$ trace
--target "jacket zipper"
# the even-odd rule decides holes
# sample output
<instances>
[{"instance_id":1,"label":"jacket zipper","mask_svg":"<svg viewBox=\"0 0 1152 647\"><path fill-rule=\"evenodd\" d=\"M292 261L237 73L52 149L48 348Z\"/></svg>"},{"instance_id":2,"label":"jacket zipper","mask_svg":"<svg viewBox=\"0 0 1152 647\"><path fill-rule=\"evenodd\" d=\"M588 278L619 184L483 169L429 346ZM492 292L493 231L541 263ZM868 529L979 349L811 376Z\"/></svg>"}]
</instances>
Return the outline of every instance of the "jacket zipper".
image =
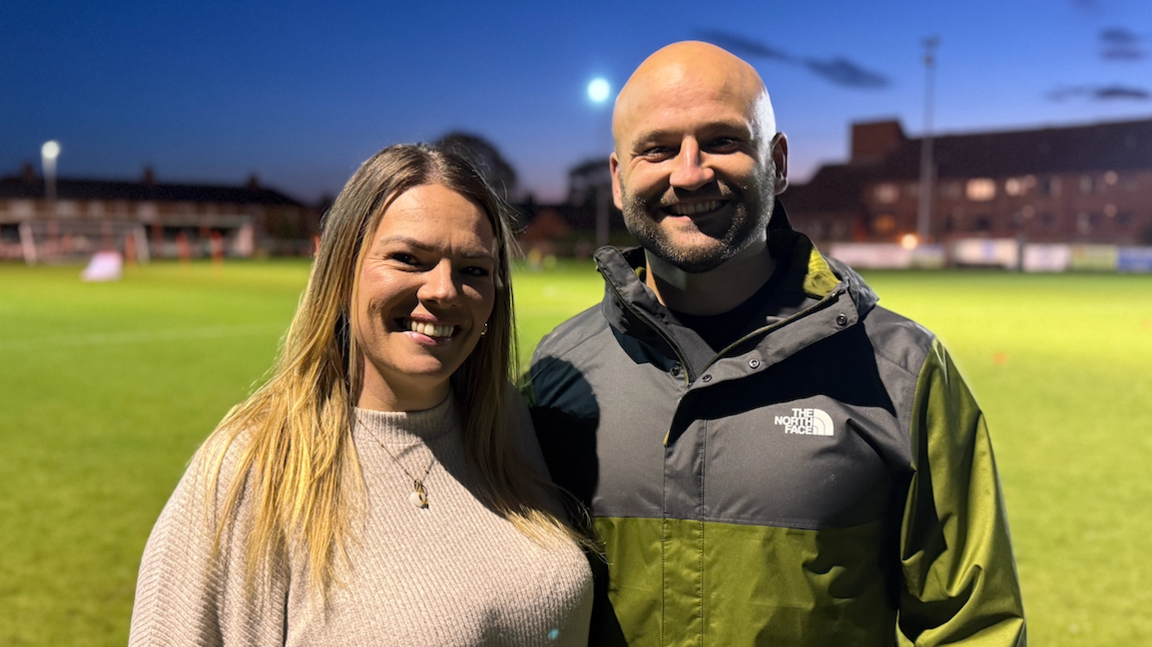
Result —
<instances>
[{"instance_id":1,"label":"jacket zipper","mask_svg":"<svg viewBox=\"0 0 1152 647\"><path fill-rule=\"evenodd\" d=\"M705 366L701 371L706 371L730 351L757 336L766 335L782 327L812 314L827 307L836 301L847 291L843 288L838 288L827 295L820 301L806 309L784 320L762 328L755 330L727 346L717 353Z\"/></svg>"},{"instance_id":2,"label":"jacket zipper","mask_svg":"<svg viewBox=\"0 0 1152 647\"><path fill-rule=\"evenodd\" d=\"M633 308L629 302L623 298L611 279L605 275L605 282L612 290L617 301L621 304L638 319L659 335L672 350L680 364L682 368L685 385L690 387L689 371L688 364L683 358L678 348L671 338L655 325L646 317Z\"/></svg>"}]
</instances>

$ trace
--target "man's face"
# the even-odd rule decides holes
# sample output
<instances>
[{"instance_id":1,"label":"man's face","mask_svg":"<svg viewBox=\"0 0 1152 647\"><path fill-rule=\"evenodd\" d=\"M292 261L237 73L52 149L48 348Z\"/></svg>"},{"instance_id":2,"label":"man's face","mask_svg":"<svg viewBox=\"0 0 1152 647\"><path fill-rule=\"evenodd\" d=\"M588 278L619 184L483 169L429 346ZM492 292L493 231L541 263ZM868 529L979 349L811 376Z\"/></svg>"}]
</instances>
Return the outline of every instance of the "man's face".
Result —
<instances>
[{"instance_id":1,"label":"man's face","mask_svg":"<svg viewBox=\"0 0 1152 647\"><path fill-rule=\"evenodd\" d=\"M762 129L757 117L759 94L751 97L721 80L681 76L669 82L645 84L635 90L618 114L616 151L611 159L616 204L622 211L628 228L646 250L664 261L689 273L710 271L757 242L763 243L775 196L785 186L784 171L773 158L786 165L787 140Z\"/></svg>"}]
</instances>

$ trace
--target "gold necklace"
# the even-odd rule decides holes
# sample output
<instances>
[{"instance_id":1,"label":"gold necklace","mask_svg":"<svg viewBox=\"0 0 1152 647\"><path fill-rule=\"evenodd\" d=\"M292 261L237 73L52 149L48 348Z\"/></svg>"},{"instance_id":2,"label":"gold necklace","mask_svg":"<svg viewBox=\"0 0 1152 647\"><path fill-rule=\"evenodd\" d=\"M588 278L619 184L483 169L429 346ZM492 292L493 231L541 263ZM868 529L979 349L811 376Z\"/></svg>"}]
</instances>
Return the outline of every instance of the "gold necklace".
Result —
<instances>
[{"instance_id":1,"label":"gold necklace","mask_svg":"<svg viewBox=\"0 0 1152 647\"><path fill-rule=\"evenodd\" d=\"M419 478L414 477L405 467L396 455L382 442L378 440L378 442L392 460L412 482L413 492L409 495L409 499L412 504L418 508L423 509L427 509L429 505L426 488L424 482L436 461L435 453L427 465L422 476Z\"/></svg>"}]
</instances>

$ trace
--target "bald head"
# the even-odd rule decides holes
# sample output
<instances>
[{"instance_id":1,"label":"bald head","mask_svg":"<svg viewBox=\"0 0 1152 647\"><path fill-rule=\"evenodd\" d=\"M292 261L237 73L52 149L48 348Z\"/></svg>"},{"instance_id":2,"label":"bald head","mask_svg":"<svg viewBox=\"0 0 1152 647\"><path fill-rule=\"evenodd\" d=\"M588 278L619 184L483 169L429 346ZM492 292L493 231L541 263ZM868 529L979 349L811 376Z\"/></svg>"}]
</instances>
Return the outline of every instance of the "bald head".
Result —
<instances>
[{"instance_id":1,"label":"bald head","mask_svg":"<svg viewBox=\"0 0 1152 647\"><path fill-rule=\"evenodd\" d=\"M619 153L634 131L637 123L646 112L671 110L687 101L696 101L703 95L742 109L755 131L752 136L765 143L775 135L775 120L770 100L763 82L754 68L746 62L719 47L699 41L683 41L666 46L649 56L634 72L617 97L613 117L613 135L616 149Z\"/></svg>"}]
</instances>

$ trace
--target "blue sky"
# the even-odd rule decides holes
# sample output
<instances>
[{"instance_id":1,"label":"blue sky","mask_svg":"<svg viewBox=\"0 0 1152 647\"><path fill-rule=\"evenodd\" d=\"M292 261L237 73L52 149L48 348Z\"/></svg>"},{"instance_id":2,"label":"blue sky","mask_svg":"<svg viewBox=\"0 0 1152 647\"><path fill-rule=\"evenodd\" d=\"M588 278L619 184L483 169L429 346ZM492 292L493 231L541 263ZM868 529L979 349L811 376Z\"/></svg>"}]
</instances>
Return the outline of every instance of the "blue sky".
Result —
<instances>
[{"instance_id":1,"label":"blue sky","mask_svg":"<svg viewBox=\"0 0 1152 647\"><path fill-rule=\"evenodd\" d=\"M569 167L610 151L610 106L594 106L584 93L589 80L603 75L616 91L642 58L666 43L716 34L752 42L786 57L744 56L761 72L773 97L780 129L789 134L793 180L803 181L821 164L846 159L850 122L897 117L913 137L923 130L924 72L921 39L939 36L935 127L948 133L1074 124L1152 116L1152 4L1144 0L878 0L871 2L742 0L707 9L700 1L539 3L517 2L345 2L327 6L310 2L187 2L6 0L0 7L0 175L16 174L24 161L39 164L39 145L53 137L62 143L59 176L135 179L150 164L161 181L241 183L254 172L263 182L307 201L337 191L360 162L388 143L434 139L455 128L479 134L494 143L517 169L523 187L544 200L562 199ZM838 58L886 80L885 88L859 88L833 82L813 70Z\"/></svg>"}]
</instances>

